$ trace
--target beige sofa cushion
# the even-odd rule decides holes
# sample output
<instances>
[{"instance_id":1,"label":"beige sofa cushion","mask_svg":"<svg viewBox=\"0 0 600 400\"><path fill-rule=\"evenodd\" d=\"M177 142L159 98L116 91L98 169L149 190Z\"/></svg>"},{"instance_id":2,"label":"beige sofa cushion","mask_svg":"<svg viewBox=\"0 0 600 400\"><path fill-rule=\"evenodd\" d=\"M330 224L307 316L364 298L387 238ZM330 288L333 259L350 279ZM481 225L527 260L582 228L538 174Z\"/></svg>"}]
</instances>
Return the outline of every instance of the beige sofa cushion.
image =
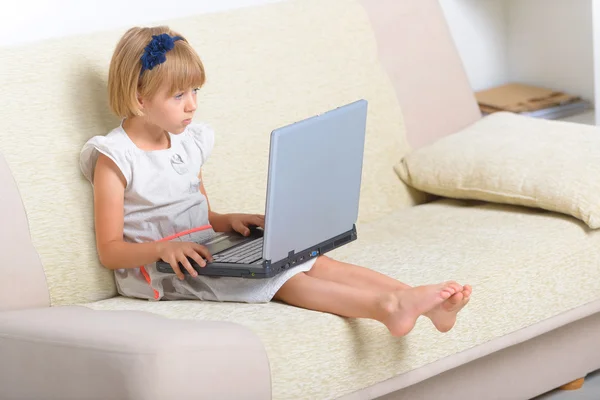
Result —
<instances>
[{"instance_id":1,"label":"beige sofa cushion","mask_svg":"<svg viewBox=\"0 0 600 400\"><path fill-rule=\"evenodd\" d=\"M259 212L264 210L269 133L272 129L361 98L369 100L369 109L360 215L361 221L372 220L399 208L413 205L413 200L407 187L399 184L391 165L408 149L403 133L402 117L393 87L378 59L377 44L366 12L357 0L296 0L214 14L204 15L166 22L190 40L205 62L208 80L200 93L197 119L207 121L216 131L216 145L204 172L208 194L214 209L224 212ZM80 173L77 161L80 148L90 136L105 134L120 122L107 111L106 79L110 56L125 27L121 30L53 40L11 49L0 54L1 75L0 118L4 124L0 134L0 151L6 156L22 195L30 224L33 242L44 265L53 304L68 304L108 298L116 294L112 273L99 265L95 249L91 187Z\"/></svg>"},{"instance_id":2,"label":"beige sofa cushion","mask_svg":"<svg viewBox=\"0 0 600 400\"><path fill-rule=\"evenodd\" d=\"M540 208L570 215L584 221L590 228L600 228L600 128L586 125L530 118L509 113L496 113L482 119L463 130L405 156L394 168L404 182L420 190L445 197L481 200Z\"/></svg>"},{"instance_id":3,"label":"beige sofa cushion","mask_svg":"<svg viewBox=\"0 0 600 400\"><path fill-rule=\"evenodd\" d=\"M358 240L334 252L335 257L369 267L414 285L454 279L473 285L474 294L471 302L461 314L455 329L446 334L438 333L427 320L422 319L408 336L396 339L390 336L385 327L372 321L347 319L275 303L257 305L184 301L155 303L117 298L87 305L95 309L145 310L173 318L231 321L248 327L258 334L265 346L270 360L273 382L273 399L330 399L364 389L402 374L420 369L396 384L396 388L408 385L452 367L528 338L532 331L497 345L495 340L600 299L600 231L589 232L581 222L557 213L512 206L445 199L394 213L378 221L359 226ZM372 391L360 398L374 398L377 393Z\"/></svg>"}]
</instances>

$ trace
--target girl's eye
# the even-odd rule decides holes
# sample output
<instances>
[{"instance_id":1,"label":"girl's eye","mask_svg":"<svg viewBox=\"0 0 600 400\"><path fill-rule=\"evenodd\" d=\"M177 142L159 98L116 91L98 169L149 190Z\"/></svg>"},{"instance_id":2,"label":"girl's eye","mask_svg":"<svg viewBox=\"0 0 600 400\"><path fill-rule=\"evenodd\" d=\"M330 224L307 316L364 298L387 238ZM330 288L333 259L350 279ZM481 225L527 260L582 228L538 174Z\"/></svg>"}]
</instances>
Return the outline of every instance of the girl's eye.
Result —
<instances>
[{"instance_id":1,"label":"girl's eye","mask_svg":"<svg viewBox=\"0 0 600 400\"><path fill-rule=\"evenodd\" d=\"M201 89L199 88L194 88L193 90L194 94L198 94L196 93Z\"/></svg>"},{"instance_id":2,"label":"girl's eye","mask_svg":"<svg viewBox=\"0 0 600 400\"><path fill-rule=\"evenodd\" d=\"M175 99L181 99L183 97L183 93L182 93L175 95Z\"/></svg>"}]
</instances>

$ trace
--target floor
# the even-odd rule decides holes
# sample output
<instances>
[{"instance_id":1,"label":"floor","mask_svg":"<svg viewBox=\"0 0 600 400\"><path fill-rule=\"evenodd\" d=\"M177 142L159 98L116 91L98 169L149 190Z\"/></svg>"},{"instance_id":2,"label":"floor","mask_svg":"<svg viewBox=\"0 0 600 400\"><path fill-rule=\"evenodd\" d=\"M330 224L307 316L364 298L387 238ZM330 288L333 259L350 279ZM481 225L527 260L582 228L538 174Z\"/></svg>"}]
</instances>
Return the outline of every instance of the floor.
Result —
<instances>
[{"instance_id":1,"label":"floor","mask_svg":"<svg viewBox=\"0 0 600 400\"><path fill-rule=\"evenodd\" d=\"M585 382L582 388L578 390L569 391L555 390L546 394L537 397L531 400L596 400L600 399L600 370L590 374L586 377Z\"/></svg>"},{"instance_id":2,"label":"floor","mask_svg":"<svg viewBox=\"0 0 600 400\"><path fill-rule=\"evenodd\" d=\"M539 396L532 400L600 400L600 371L596 371L586 377L584 385L581 389L572 391L555 390L546 394ZM595 115L593 110L584 113L563 119L563 120L567 121L593 125L595 124Z\"/></svg>"}]
</instances>

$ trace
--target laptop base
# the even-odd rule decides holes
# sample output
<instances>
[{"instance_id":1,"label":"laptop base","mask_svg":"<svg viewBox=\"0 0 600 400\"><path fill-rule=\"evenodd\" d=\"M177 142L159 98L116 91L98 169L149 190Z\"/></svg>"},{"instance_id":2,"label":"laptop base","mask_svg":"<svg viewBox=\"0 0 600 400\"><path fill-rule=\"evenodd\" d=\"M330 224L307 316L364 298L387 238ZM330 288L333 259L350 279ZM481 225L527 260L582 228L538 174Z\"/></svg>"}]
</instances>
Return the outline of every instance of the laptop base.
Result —
<instances>
[{"instance_id":1,"label":"laptop base","mask_svg":"<svg viewBox=\"0 0 600 400\"><path fill-rule=\"evenodd\" d=\"M205 267L200 267L193 259L188 258L189 262L199 275L221 277L234 277L254 279L270 278L287 269L293 268L295 266L333 250L357 239L357 234L356 227L354 224L352 229L331 239L298 253L291 252L286 259L273 263L267 260L259 260L258 263L246 264L218 262L216 261L208 263ZM174 273L171 266L167 263L161 260L156 263L157 271L165 273ZM179 263L180 270L186 275L189 275L188 271ZM248 240L256 240L256 238L248 238Z\"/></svg>"}]
</instances>

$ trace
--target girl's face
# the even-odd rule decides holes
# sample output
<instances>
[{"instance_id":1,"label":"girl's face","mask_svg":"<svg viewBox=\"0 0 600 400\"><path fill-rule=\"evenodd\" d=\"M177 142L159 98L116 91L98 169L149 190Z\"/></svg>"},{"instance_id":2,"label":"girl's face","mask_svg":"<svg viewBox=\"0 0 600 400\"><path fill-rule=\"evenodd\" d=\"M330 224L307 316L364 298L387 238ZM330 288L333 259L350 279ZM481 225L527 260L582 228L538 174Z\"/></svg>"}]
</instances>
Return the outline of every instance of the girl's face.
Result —
<instances>
[{"instance_id":1,"label":"girl's face","mask_svg":"<svg viewBox=\"0 0 600 400\"><path fill-rule=\"evenodd\" d=\"M176 134L182 133L191 122L197 107L196 98L198 89L192 88L182 91L178 91L173 95L169 95L165 86L152 99L138 99L142 105L145 117L149 122L171 133Z\"/></svg>"}]
</instances>

